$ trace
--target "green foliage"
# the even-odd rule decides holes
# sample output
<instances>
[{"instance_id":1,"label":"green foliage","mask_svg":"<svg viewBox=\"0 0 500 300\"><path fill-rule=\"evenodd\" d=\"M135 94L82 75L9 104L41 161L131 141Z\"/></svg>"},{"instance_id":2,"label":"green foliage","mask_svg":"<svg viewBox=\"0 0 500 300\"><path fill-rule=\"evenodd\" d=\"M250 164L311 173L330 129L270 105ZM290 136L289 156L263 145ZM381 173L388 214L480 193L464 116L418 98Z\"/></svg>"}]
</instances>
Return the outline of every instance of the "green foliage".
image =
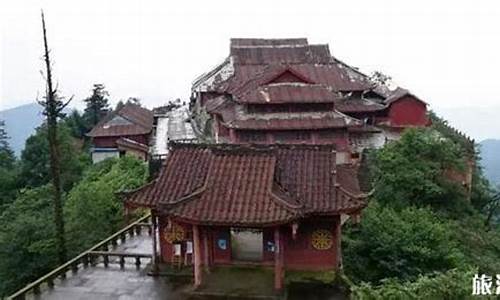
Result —
<instances>
[{"instance_id":1,"label":"green foliage","mask_svg":"<svg viewBox=\"0 0 500 300\"><path fill-rule=\"evenodd\" d=\"M438 132L449 141L462 149L463 155L465 159L474 161L475 162L472 168L472 181L470 203L477 209L481 211L486 211L492 200L492 191L489 183L483 173L480 162L481 156L479 151L480 147L476 144L474 140L449 125L447 121L437 116L435 113L431 112L429 116L432 122L432 128Z\"/></svg>"},{"instance_id":2,"label":"green foliage","mask_svg":"<svg viewBox=\"0 0 500 300\"><path fill-rule=\"evenodd\" d=\"M109 93L105 90L105 86L102 84L94 84L93 87L91 96L83 100L86 104L86 107L84 111L83 117L85 120L88 128L91 128L97 124L109 111L109 106L108 99Z\"/></svg>"},{"instance_id":3,"label":"green foliage","mask_svg":"<svg viewBox=\"0 0 500 300\"><path fill-rule=\"evenodd\" d=\"M19 196L0 216L0 295L6 295L30 281L47 272L56 265L57 261L55 242L53 238L54 234L54 228L52 214L52 190L50 184L33 189L28 189L21 192Z\"/></svg>"},{"instance_id":4,"label":"green foliage","mask_svg":"<svg viewBox=\"0 0 500 300\"><path fill-rule=\"evenodd\" d=\"M0 168L13 168L15 161L15 156L8 142L9 138L5 129L5 122L0 120Z\"/></svg>"},{"instance_id":5,"label":"green foliage","mask_svg":"<svg viewBox=\"0 0 500 300\"><path fill-rule=\"evenodd\" d=\"M449 180L444 175L446 171L455 169L463 170L464 166L461 149L449 140L441 138L435 131L424 129L410 129L404 133L399 141L392 142L379 151L376 156L375 179L374 183L375 191L374 198L383 203L405 206L410 204L424 206L429 204L437 207L455 205L459 202L464 204L465 190L459 185Z\"/></svg>"},{"instance_id":6,"label":"green foliage","mask_svg":"<svg viewBox=\"0 0 500 300\"><path fill-rule=\"evenodd\" d=\"M16 159L14 153L10 147L8 140L9 138L4 128L5 124L3 121L0 121L0 210L6 204L12 202L15 196L17 185L18 175L18 171Z\"/></svg>"},{"instance_id":7,"label":"green foliage","mask_svg":"<svg viewBox=\"0 0 500 300\"><path fill-rule=\"evenodd\" d=\"M484 216L477 213L470 216L465 216L461 219L449 221L450 227L450 231L457 242L458 248L463 254L464 259L463 264L473 266L478 268L480 273L491 274L498 274L500 269L500 227L493 230L487 230L484 225Z\"/></svg>"},{"instance_id":8,"label":"green foliage","mask_svg":"<svg viewBox=\"0 0 500 300\"><path fill-rule=\"evenodd\" d=\"M374 165L373 171L375 192L368 208L364 210L360 226L345 229L343 246L344 268L351 281L352 299L471 299L471 281L474 273L497 274L500 267L500 228L489 230L485 225L488 219L484 209L476 210L465 200L462 188L447 178L447 171L464 168L464 161L470 159L471 141L456 131L442 124L430 130L409 130L400 139L367 156ZM490 186L477 167L473 174L471 201L483 202L489 205L493 199Z\"/></svg>"},{"instance_id":9,"label":"green foliage","mask_svg":"<svg viewBox=\"0 0 500 300\"><path fill-rule=\"evenodd\" d=\"M65 207L65 212L67 224L67 229L69 236L68 241L71 249L78 252L91 245L96 243L121 228L123 224L123 204L115 193L122 190L135 188L141 186L147 178L148 174L146 164L132 157L125 156L119 159L109 159L93 166L86 172L82 180L70 191Z\"/></svg>"},{"instance_id":10,"label":"green foliage","mask_svg":"<svg viewBox=\"0 0 500 300\"><path fill-rule=\"evenodd\" d=\"M21 155L21 176L24 186L33 187L38 187L46 184L51 181L49 158L49 147L46 126L42 125L41 127L37 128L36 133L28 138L25 148ZM86 153L82 151L82 146L80 141L73 138L68 127L61 124L58 129L59 150L61 169L61 174L62 186L64 191L69 191L75 182L79 180L85 167L90 164L90 156Z\"/></svg>"},{"instance_id":11,"label":"green foliage","mask_svg":"<svg viewBox=\"0 0 500 300\"><path fill-rule=\"evenodd\" d=\"M472 299L471 281L474 275L478 272L473 269L468 269L462 270L458 269L454 269L446 272L433 274L424 276L419 276L418 279L412 282L402 282L395 279L385 279L380 286L375 287L368 283L363 283L357 286L351 287L351 298L362 300L375 300L379 299L383 300L400 299L404 300L409 299L449 300L462 299Z\"/></svg>"},{"instance_id":12,"label":"green foliage","mask_svg":"<svg viewBox=\"0 0 500 300\"><path fill-rule=\"evenodd\" d=\"M69 129L71 136L78 139L84 139L86 134L90 129L87 124L83 116L75 109L67 116L63 119L63 122Z\"/></svg>"},{"instance_id":13,"label":"green foliage","mask_svg":"<svg viewBox=\"0 0 500 300\"><path fill-rule=\"evenodd\" d=\"M463 257L457 249L457 245L453 238L450 226L440 221L438 217L430 209L422 208L408 207L399 211L391 207L379 205L376 201L372 201L369 206L364 210L362 220L359 227L347 229L343 242L344 250L344 265L346 273L350 278L356 281L366 281L377 283L382 279L392 277L404 280L415 280L419 275L439 271L445 271L459 266Z\"/></svg>"},{"instance_id":14,"label":"green foliage","mask_svg":"<svg viewBox=\"0 0 500 300\"><path fill-rule=\"evenodd\" d=\"M55 232L53 219L52 186L48 184L34 188L21 190L20 195L0 214L0 297L11 293L46 273L58 265L54 236ZM147 166L142 162L132 157L125 157L118 159L110 159L89 167L82 180L71 189L64 204L64 210L66 223L68 247L71 257L88 248L122 227L123 223L122 204L115 193L120 190L134 188L143 184L147 176Z\"/></svg>"}]
</instances>

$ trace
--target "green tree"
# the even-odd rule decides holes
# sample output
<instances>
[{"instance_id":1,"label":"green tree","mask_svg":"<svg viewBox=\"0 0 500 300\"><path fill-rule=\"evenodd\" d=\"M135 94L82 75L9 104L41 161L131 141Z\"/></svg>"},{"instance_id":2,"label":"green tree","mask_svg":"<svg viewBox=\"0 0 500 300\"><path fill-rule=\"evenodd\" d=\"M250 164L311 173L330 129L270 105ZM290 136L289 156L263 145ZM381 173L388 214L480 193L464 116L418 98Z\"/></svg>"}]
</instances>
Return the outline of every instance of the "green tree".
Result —
<instances>
[{"instance_id":1,"label":"green tree","mask_svg":"<svg viewBox=\"0 0 500 300\"><path fill-rule=\"evenodd\" d=\"M377 152L374 173L374 198L383 203L391 203L404 206L410 204L423 206L428 205L447 207L454 206L463 208L465 204L465 190L457 183L451 180L446 176L446 172L453 169L463 170L464 166L463 155L461 148L449 140L440 136L436 131L425 129L410 129L403 134L400 140L390 143Z\"/></svg>"},{"instance_id":2,"label":"green tree","mask_svg":"<svg viewBox=\"0 0 500 300\"><path fill-rule=\"evenodd\" d=\"M84 100L86 107L83 116L87 123L89 128L94 127L109 111L109 106L108 99L109 93L105 90L105 86L102 84L93 84L92 95Z\"/></svg>"},{"instance_id":3,"label":"green tree","mask_svg":"<svg viewBox=\"0 0 500 300\"><path fill-rule=\"evenodd\" d=\"M26 189L21 192L17 199L0 214L0 297L8 295L52 269L57 263L57 249L54 237L55 228L52 219L52 195L53 189L49 184L33 189Z\"/></svg>"},{"instance_id":4,"label":"green tree","mask_svg":"<svg viewBox=\"0 0 500 300\"><path fill-rule=\"evenodd\" d=\"M15 156L8 142L9 137L5 129L5 122L1 120L0 121L0 167L5 168L11 168L14 166L15 160Z\"/></svg>"},{"instance_id":5,"label":"green tree","mask_svg":"<svg viewBox=\"0 0 500 300\"><path fill-rule=\"evenodd\" d=\"M449 225L440 221L439 217L429 209L409 207L398 210L388 206L381 205L374 200L364 211L361 223L358 227L353 228L344 235L344 266L347 274L352 278L358 281L366 281L376 283L385 278L397 278L401 280L414 280L420 275L440 271L445 271L459 266L463 256L458 249Z\"/></svg>"},{"instance_id":6,"label":"green tree","mask_svg":"<svg viewBox=\"0 0 500 300\"><path fill-rule=\"evenodd\" d=\"M90 129L88 127L84 118L85 117L81 115L78 110L74 109L73 111L62 120L63 122L70 130L71 135L75 138L80 139L85 139L85 135Z\"/></svg>"},{"instance_id":7,"label":"green tree","mask_svg":"<svg viewBox=\"0 0 500 300\"><path fill-rule=\"evenodd\" d=\"M92 166L88 169L83 178L69 193L65 208L65 215L68 222L68 231L71 248L79 251L97 242L116 231L124 225L123 220L123 204L117 196L116 193L122 190L135 188L141 186L146 180L148 175L147 166L144 162L138 160L132 157L126 156L119 159L109 159Z\"/></svg>"},{"instance_id":8,"label":"green tree","mask_svg":"<svg viewBox=\"0 0 500 300\"><path fill-rule=\"evenodd\" d=\"M24 150L21 152L20 170L22 185L30 187L38 187L46 184L51 180L51 176L49 166L49 149L47 135L47 125L43 125L36 129L35 133L27 139ZM61 123L58 130L59 152L61 164L61 180L63 191L69 191L75 182L79 180L85 167L90 164L90 155L82 150L82 143L71 136L69 128Z\"/></svg>"},{"instance_id":9,"label":"green tree","mask_svg":"<svg viewBox=\"0 0 500 300\"><path fill-rule=\"evenodd\" d=\"M0 211L3 205L7 204L13 201L15 197L16 191L18 187L18 171L16 159L14 153L10 147L8 141L9 138L4 128L5 124L4 122L0 120Z\"/></svg>"}]
</instances>

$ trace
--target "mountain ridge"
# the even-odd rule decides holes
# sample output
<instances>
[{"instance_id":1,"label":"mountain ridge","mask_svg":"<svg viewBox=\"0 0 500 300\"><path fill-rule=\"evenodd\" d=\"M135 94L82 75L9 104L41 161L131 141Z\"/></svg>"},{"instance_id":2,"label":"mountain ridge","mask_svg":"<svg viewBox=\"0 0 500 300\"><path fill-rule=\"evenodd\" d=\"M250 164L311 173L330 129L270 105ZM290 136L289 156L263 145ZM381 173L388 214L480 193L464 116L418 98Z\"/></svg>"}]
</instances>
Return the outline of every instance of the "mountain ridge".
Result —
<instances>
[{"instance_id":1,"label":"mountain ridge","mask_svg":"<svg viewBox=\"0 0 500 300\"><path fill-rule=\"evenodd\" d=\"M26 139L34 133L35 128L42 124L44 119L42 112L43 108L37 103L30 103L0 111L0 120L5 121L5 128L7 133L10 138L8 141L12 149L18 157L20 156L22 149L24 149Z\"/></svg>"}]
</instances>

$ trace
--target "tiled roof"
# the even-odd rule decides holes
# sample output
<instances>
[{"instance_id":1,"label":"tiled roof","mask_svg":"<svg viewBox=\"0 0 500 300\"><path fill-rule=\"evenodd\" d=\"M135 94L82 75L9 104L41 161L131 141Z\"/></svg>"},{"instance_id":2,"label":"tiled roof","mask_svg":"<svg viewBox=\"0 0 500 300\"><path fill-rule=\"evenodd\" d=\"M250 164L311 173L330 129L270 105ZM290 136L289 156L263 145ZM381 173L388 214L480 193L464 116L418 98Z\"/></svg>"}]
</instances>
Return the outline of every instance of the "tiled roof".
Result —
<instances>
[{"instance_id":1,"label":"tiled roof","mask_svg":"<svg viewBox=\"0 0 500 300\"><path fill-rule=\"evenodd\" d=\"M336 62L332 62L327 64L309 64L305 63L295 64L278 64L256 65L235 65L234 74L226 81L221 82L215 85L214 89L220 92L239 93L242 89L246 90L258 87L286 70L290 70L308 79L311 83L325 85L335 91L363 91L371 88L372 84L365 78L360 75L356 76L352 75L344 65Z\"/></svg>"},{"instance_id":2,"label":"tiled roof","mask_svg":"<svg viewBox=\"0 0 500 300\"><path fill-rule=\"evenodd\" d=\"M291 45L307 45L308 43L307 38L296 38L274 39L250 38L232 38L230 42L231 47L237 47L260 46L270 46Z\"/></svg>"},{"instance_id":3,"label":"tiled roof","mask_svg":"<svg viewBox=\"0 0 500 300\"><path fill-rule=\"evenodd\" d=\"M335 153L331 145L326 146L284 145L261 146L251 145L218 145L172 144L172 150L159 177L153 182L140 189L125 194L126 201L134 205L151 207L157 209L162 213L192 222L203 224L224 225L222 224L263 226L289 222L309 215L349 213L359 210L365 206L364 195L357 186L357 178L351 173L342 173L342 176L354 177L341 179L347 184L345 191L335 184ZM338 192L341 196L337 200Z\"/></svg>"},{"instance_id":4,"label":"tiled roof","mask_svg":"<svg viewBox=\"0 0 500 300\"><path fill-rule=\"evenodd\" d=\"M146 153L149 151L149 147L146 145L130 139L126 138L119 138L116 142L117 145L119 149L132 149L141 151Z\"/></svg>"},{"instance_id":5,"label":"tiled roof","mask_svg":"<svg viewBox=\"0 0 500 300\"><path fill-rule=\"evenodd\" d=\"M412 97L418 101L423 102L425 105L426 103L426 102L420 99L406 89L398 87L398 88L391 92L390 95L383 101L388 105L389 105L398 100L406 96Z\"/></svg>"},{"instance_id":6,"label":"tiled roof","mask_svg":"<svg viewBox=\"0 0 500 300\"><path fill-rule=\"evenodd\" d=\"M281 83L279 84L275 84L265 85L241 95L236 100L241 103L266 104L295 103L332 103L339 98L333 92L323 85L295 83Z\"/></svg>"},{"instance_id":7,"label":"tiled roof","mask_svg":"<svg viewBox=\"0 0 500 300\"><path fill-rule=\"evenodd\" d=\"M152 131L154 115L151 111L143 107L130 103L128 103L118 111L110 113L93 128L87 135L91 137L121 136L138 135L148 134ZM112 120L117 117L125 119L128 122L122 122L122 124L113 124Z\"/></svg>"},{"instance_id":8,"label":"tiled roof","mask_svg":"<svg viewBox=\"0 0 500 300\"><path fill-rule=\"evenodd\" d=\"M357 98L359 99L345 99L335 102L335 109L344 113L368 112L380 111L386 108L386 106L377 102L365 99Z\"/></svg>"},{"instance_id":9,"label":"tiled roof","mask_svg":"<svg viewBox=\"0 0 500 300\"><path fill-rule=\"evenodd\" d=\"M312 64L321 63L328 63L331 59L331 57L328 45L295 45L291 46L287 45L270 47L266 46L256 47L231 47L230 55L234 56L236 64L249 65L254 65L287 63L291 64L308 63Z\"/></svg>"},{"instance_id":10,"label":"tiled roof","mask_svg":"<svg viewBox=\"0 0 500 300\"><path fill-rule=\"evenodd\" d=\"M269 130L290 130L313 129L344 128L352 126L359 126L363 125L360 121L342 114L335 112L330 112L326 113L320 112L315 112L311 113L269 113L261 117L258 115L242 118L237 118L229 122L225 122L225 125L230 128L254 130L260 130L264 129Z\"/></svg>"},{"instance_id":11,"label":"tiled roof","mask_svg":"<svg viewBox=\"0 0 500 300\"><path fill-rule=\"evenodd\" d=\"M210 104L211 108L210 113L219 114L222 118L222 123L229 128L253 130L290 130L313 129L344 128L357 127L364 126L363 122L359 120L334 110L322 112L298 112L294 113L282 112L276 112L263 114L259 113L246 113L242 105L229 101L222 102L215 104Z\"/></svg>"}]
</instances>

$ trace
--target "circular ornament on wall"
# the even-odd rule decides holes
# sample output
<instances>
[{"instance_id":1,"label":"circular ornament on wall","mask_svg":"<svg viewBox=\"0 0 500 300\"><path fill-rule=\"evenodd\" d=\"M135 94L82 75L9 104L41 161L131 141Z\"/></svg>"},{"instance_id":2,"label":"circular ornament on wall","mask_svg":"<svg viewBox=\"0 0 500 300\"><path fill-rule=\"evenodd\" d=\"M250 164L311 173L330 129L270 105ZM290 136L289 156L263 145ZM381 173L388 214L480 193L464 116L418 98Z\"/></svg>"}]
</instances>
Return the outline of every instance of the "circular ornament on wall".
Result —
<instances>
[{"instance_id":1,"label":"circular ornament on wall","mask_svg":"<svg viewBox=\"0 0 500 300\"><path fill-rule=\"evenodd\" d=\"M172 224L171 228L165 228L164 233L164 239L169 243L179 242L184 240L185 238L185 231L183 227L176 224Z\"/></svg>"},{"instance_id":2,"label":"circular ornament on wall","mask_svg":"<svg viewBox=\"0 0 500 300\"><path fill-rule=\"evenodd\" d=\"M311 243L313 247L314 248L318 250L327 250L331 248L333 244L333 236L331 232L327 230L323 229L318 229L313 232L311 238Z\"/></svg>"}]
</instances>

